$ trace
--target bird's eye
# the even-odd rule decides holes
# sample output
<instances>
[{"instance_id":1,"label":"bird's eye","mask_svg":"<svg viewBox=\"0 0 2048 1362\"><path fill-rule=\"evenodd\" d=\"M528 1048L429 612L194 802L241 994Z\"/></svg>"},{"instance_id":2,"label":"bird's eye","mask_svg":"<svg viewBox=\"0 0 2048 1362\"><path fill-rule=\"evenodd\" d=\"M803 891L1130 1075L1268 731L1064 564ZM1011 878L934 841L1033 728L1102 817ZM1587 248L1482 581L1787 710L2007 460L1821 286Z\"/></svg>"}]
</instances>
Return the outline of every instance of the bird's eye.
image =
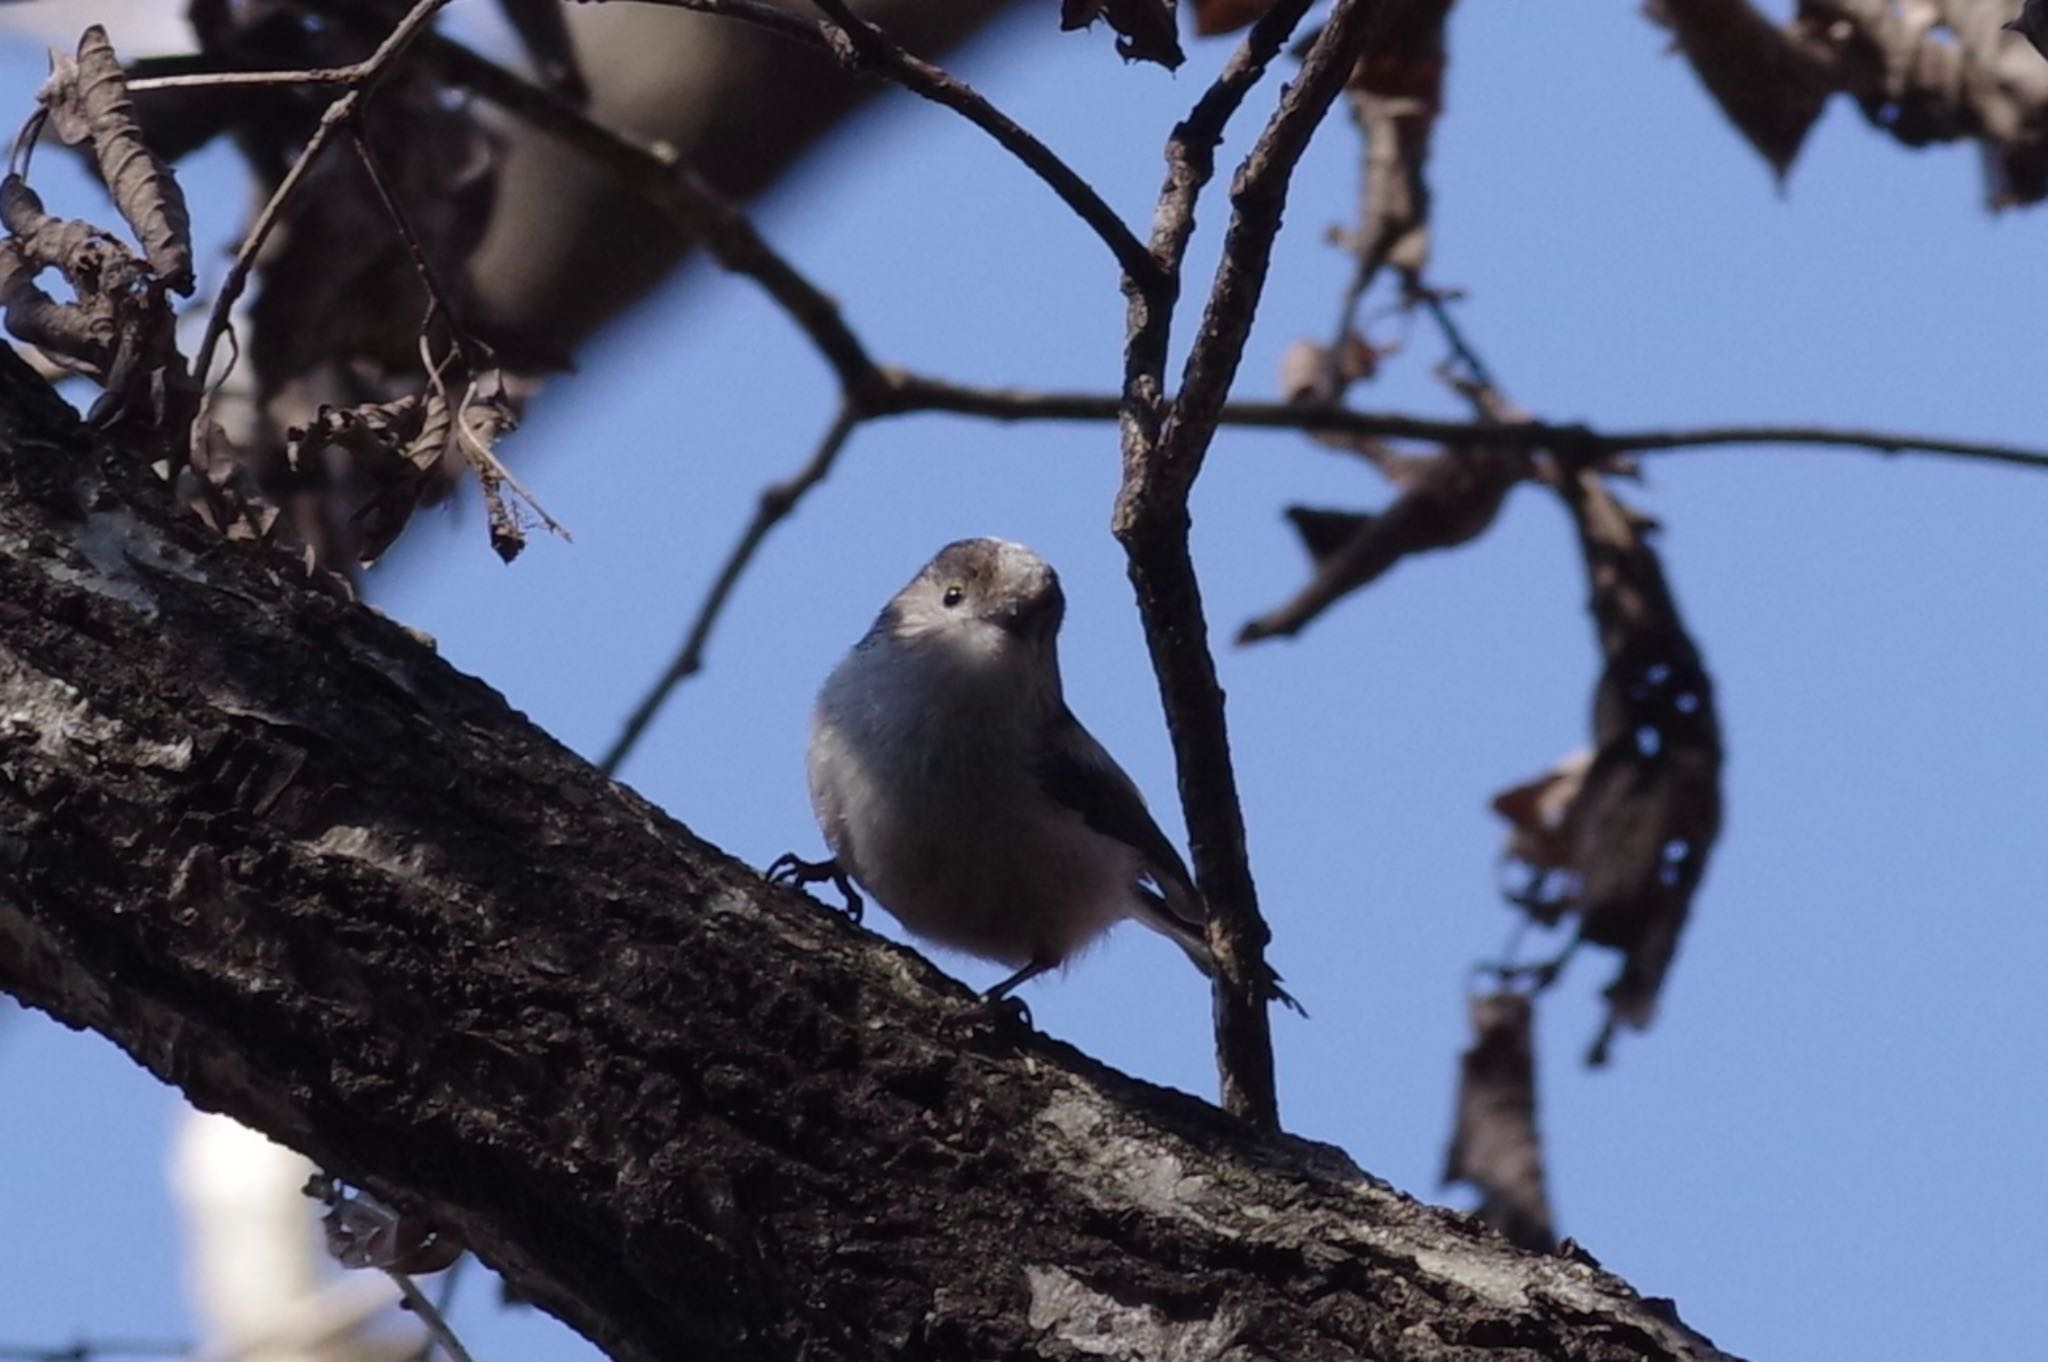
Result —
<instances>
[{"instance_id":1,"label":"bird's eye","mask_svg":"<svg viewBox=\"0 0 2048 1362\"><path fill-rule=\"evenodd\" d=\"M947 586L942 597L942 604L949 608L959 606L964 598L965 594L963 586L957 582Z\"/></svg>"}]
</instances>

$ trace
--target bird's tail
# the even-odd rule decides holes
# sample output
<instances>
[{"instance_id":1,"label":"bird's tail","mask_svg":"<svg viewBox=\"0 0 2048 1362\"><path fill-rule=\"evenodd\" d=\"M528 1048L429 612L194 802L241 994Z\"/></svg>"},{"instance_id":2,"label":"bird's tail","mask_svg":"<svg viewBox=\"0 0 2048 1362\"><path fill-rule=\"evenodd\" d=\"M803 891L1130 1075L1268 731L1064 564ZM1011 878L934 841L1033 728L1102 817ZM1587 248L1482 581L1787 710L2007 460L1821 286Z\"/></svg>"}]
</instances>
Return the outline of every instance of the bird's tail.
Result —
<instances>
[{"instance_id":1,"label":"bird's tail","mask_svg":"<svg viewBox=\"0 0 2048 1362\"><path fill-rule=\"evenodd\" d=\"M1142 888L1138 894L1143 909L1136 915L1149 926L1167 936L1179 946L1201 972L1212 980L1216 979L1216 966L1202 929L1174 913L1163 898ZM1270 964L1262 962L1262 995L1266 1000L1279 1003L1306 1019L1309 1015L1301 1003L1283 986L1282 977Z\"/></svg>"}]
</instances>

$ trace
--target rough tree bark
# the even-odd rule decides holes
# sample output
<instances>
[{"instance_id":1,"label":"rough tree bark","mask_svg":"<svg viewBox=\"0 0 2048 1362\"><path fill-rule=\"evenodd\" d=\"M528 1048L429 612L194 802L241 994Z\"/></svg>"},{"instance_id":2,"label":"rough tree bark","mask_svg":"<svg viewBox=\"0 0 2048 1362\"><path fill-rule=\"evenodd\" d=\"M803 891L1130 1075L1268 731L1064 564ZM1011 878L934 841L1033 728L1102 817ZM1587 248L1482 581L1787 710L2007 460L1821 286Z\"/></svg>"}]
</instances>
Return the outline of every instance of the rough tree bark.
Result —
<instances>
[{"instance_id":1,"label":"rough tree bark","mask_svg":"<svg viewBox=\"0 0 2048 1362\"><path fill-rule=\"evenodd\" d=\"M1580 1259L1523 1254L1467 1219L1418 1204L1364 1175L1336 1149L1251 1131L1203 1102L1129 1079L1022 1027L965 1020L968 994L918 958L761 879L562 748L395 623L302 585L293 564L167 515L150 474L95 450L66 407L0 346L0 990L112 1039L159 1077L398 1203L427 1209L536 1300L622 1360L1130 1358L1694 1359L1723 1357L1674 1314Z\"/></svg>"}]
</instances>

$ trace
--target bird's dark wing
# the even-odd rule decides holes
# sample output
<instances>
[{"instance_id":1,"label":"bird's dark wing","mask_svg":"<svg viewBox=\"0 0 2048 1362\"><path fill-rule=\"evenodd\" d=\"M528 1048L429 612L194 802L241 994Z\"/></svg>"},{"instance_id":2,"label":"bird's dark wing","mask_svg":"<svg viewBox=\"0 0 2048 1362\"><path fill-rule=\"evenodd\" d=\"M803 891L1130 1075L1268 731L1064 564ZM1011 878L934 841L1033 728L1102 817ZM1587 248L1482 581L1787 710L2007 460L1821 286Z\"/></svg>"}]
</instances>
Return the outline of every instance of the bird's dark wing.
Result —
<instances>
[{"instance_id":1,"label":"bird's dark wing","mask_svg":"<svg viewBox=\"0 0 2048 1362\"><path fill-rule=\"evenodd\" d=\"M1180 930L1199 929L1207 914L1183 859L1150 814L1135 784L1063 704L1046 731L1037 767L1040 783L1050 799L1079 813L1088 827L1138 850Z\"/></svg>"}]
</instances>

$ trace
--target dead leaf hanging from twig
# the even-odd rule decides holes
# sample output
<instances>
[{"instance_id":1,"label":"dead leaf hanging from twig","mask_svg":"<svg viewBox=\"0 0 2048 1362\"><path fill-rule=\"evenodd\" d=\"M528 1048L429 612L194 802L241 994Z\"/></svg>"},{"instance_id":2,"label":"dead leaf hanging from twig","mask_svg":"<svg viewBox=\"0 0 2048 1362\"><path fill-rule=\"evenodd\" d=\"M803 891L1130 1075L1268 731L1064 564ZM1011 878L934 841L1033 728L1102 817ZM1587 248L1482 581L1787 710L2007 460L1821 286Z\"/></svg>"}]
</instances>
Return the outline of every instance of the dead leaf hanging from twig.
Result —
<instances>
[{"instance_id":1,"label":"dead leaf hanging from twig","mask_svg":"<svg viewBox=\"0 0 2048 1362\"><path fill-rule=\"evenodd\" d=\"M57 135L67 146L89 143L102 178L119 212L134 232L152 272L169 289L188 297L194 286L189 216L183 195L171 169L159 159L144 140L126 89L125 77L104 29L96 24L84 30L74 59L52 52L52 74L37 94Z\"/></svg>"},{"instance_id":2,"label":"dead leaf hanging from twig","mask_svg":"<svg viewBox=\"0 0 2048 1362\"><path fill-rule=\"evenodd\" d=\"M1653 19L1669 26L1694 72L1732 124L1766 160L1782 181L1822 109L1829 91L1812 49L1756 11L1746 0L1655 0L1647 9Z\"/></svg>"},{"instance_id":3,"label":"dead leaf hanging from twig","mask_svg":"<svg viewBox=\"0 0 2048 1362\"><path fill-rule=\"evenodd\" d=\"M1780 170L1789 165L1823 100L1835 91L1850 95L1871 125L1909 148L1961 140L1976 140L1984 152L1988 202L1994 209L2031 203L2048 196L2048 68L2005 29L2013 17L2012 0L1936 0L1908 5L1892 0L1800 0L1790 22L1777 26L1746 0L1656 0L1648 14L1678 32L1681 49L1737 129Z\"/></svg>"},{"instance_id":4,"label":"dead leaf hanging from twig","mask_svg":"<svg viewBox=\"0 0 2048 1362\"><path fill-rule=\"evenodd\" d=\"M1461 1058L1455 1122L1442 1177L1444 1186L1466 1181L1480 1191L1482 1199L1476 1214L1521 1248L1537 1252L1554 1252L1556 1241L1546 1187L1541 1142L1536 1123L1536 1097L1531 998L1521 993L1504 990L1471 999L1467 1005L1475 1040Z\"/></svg>"},{"instance_id":5,"label":"dead leaf hanging from twig","mask_svg":"<svg viewBox=\"0 0 2048 1362\"><path fill-rule=\"evenodd\" d=\"M1293 506L1286 512L1310 553L1315 570L1308 584L1286 603L1246 623L1238 633L1239 644L1295 634L1341 598L1373 582L1407 555L1457 546L1476 538L1493 522L1509 490L1532 472L1526 450L1482 446L1446 451L1410 464L1402 491L1386 509L1376 515Z\"/></svg>"},{"instance_id":6,"label":"dead leaf hanging from twig","mask_svg":"<svg viewBox=\"0 0 2048 1362\"><path fill-rule=\"evenodd\" d=\"M1609 1017L1588 1055L1589 1063L1604 1064L1618 1026L1646 1029L1720 827L1722 744L1710 677L1676 610L1655 551L1647 542L1647 521L1613 497L1593 471L1579 468L1562 477L1559 489L1575 517L1592 587L1591 604L1606 662L1595 693L1593 755L1573 792L1566 770L1497 797L1494 805L1516 825L1509 849L1535 872L1528 884L1508 897L1537 921L1550 925L1570 913L1578 918L1577 939L1623 952L1623 969L1606 989Z\"/></svg>"},{"instance_id":7,"label":"dead leaf hanging from twig","mask_svg":"<svg viewBox=\"0 0 2048 1362\"><path fill-rule=\"evenodd\" d=\"M68 369L91 378L104 389L89 416L96 425L113 425L130 412L160 418L170 390L183 384L185 371L173 337L174 318L160 291L151 286L152 274L115 236L89 223L52 217L21 177L11 174L0 180L0 223L9 234L0 251L0 298L9 331ZM60 303L35 282L45 269L57 269L71 289L74 300Z\"/></svg>"}]
</instances>

